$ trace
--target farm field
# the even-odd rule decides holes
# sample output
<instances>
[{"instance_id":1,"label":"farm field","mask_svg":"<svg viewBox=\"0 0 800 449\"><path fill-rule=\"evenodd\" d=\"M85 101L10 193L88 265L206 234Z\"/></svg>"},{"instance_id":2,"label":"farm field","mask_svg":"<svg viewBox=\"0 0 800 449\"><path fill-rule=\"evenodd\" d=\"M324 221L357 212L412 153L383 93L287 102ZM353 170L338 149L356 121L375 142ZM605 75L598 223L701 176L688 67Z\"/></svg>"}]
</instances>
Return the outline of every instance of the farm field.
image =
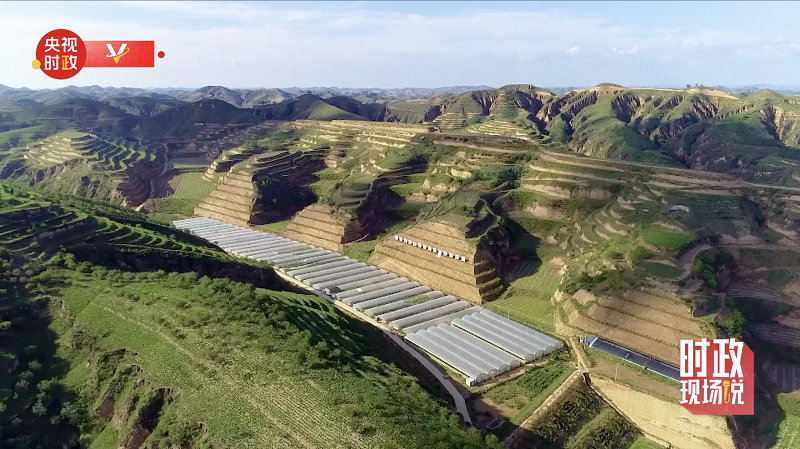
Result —
<instances>
[{"instance_id":1,"label":"farm field","mask_svg":"<svg viewBox=\"0 0 800 449\"><path fill-rule=\"evenodd\" d=\"M668 231L656 225L645 226L641 231L641 235L646 243L665 248L675 250L694 239L693 235Z\"/></svg>"},{"instance_id":2,"label":"farm field","mask_svg":"<svg viewBox=\"0 0 800 449\"><path fill-rule=\"evenodd\" d=\"M291 220L290 219L282 221L255 226L253 226L257 229L263 230L269 232L280 234L283 232Z\"/></svg>"},{"instance_id":3,"label":"farm field","mask_svg":"<svg viewBox=\"0 0 800 449\"><path fill-rule=\"evenodd\" d=\"M593 376L592 383L598 389L638 427L645 433L671 444L675 447L705 449L733 449L734 445L724 417L708 415L693 415L676 401L667 401L633 389L600 376Z\"/></svg>"},{"instance_id":4,"label":"farm field","mask_svg":"<svg viewBox=\"0 0 800 449\"><path fill-rule=\"evenodd\" d=\"M559 269L552 264L545 262L538 266L534 262L524 261L518 265L516 269L510 275L514 280L508 290L500 298L485 305L489 309L498 313L525 324L552 334L555 334L554 316L556 309L551 302L552 296L559 285L560 279Z\"/></svg>"},{"instance_id":5,"label":"farm field","mask_svg":"<svg viewBox=\"0 0 800 449\"><path fill-rule=\"evenodd\" d=\"M646 270L649 274L660 277L669 279L673 279L677 278L682 274L683 270L680 268L660 263L647 261L643 263Z\"/></svg>"},{"instance_id":6,"label":"farm field","mask_svg":"<svg viewBox=\"0 0 800 449\"><path fill-rule=\"evenodd\" d=\"M713 335L708 324L692 318L690 309L676 298L668 298L646 291L635 290L623 293L623 297L617 296L601 296L590 304L579 306L576 301L571 299L564 303L564 310L568 317L569 325L589 335L597 335L674 365L678 365L678 343L680 339L696 339Z\"/></svg>"},{"instance_id":7,"label":"farm field","mask_svg":"<svg viewBox=\"0 0 800 449\"><path fill-rule=\"evenodd\" d=\"M519 425L574 371L573 367L569 363L559 360L552 360L542 366L534 368L521 376L513 380L492 388L481 396L494 404L502 405L508 410L513 410L517 412L508 420L515 425Z\"/></svg>"},{"instance_id":8,"label":"farm field","mask_svg":"<svg viewBox=\"0 0 800 449\"><path fill-rule=\"evenodd\" d=\"M195 207L212 192L215 186L213 182L203 180L203 172L191 172L189 173L181 173L174 177L169 181L169 185L173 192L170 196L161 198L153 198L151 201L156 212L189 216L193 215Z\"/></svg>"},{"instance_id":9,"label":"farm field","mask_svg":"<svg viewBox=\"0 0 800 449\"><path fill-rule=\"evenodd\" d=\"M168 387L181 416L206 423L213 446L242 447L303 447L323 449L333 447L425 447L425 434L444 431L467 447L479 447L478 441L439 414L441 409L411 377L384 361L384 346L377 331L369 346L375 355L361 355L368 335L361 335L367 327L339 314L332 306L315 297L257 289L225 280L198 279L196 274L125 273L96 267L90 274L60 272L56 275L71 278L70 286L63 291L64 307L73 327L93 338L99 351L126 350L125 362L137 365L149 384ZM69 377L76 387L86 382L85 358L73 356ZM231 313L248 314L250 322L232 322L220 319ZM393 413L410 418L399 423ZM105 432L103 438L113 439Z\"/></svg>"},{"instance_id":10,"label":"farm field","mask_svg":"<svg viewBox=\"0 0 800 449\"><path fill-rule=\"evenodd\" d=\"M800 416L789 415L779 424L775 438L775 442L770 446L770 449L796 449L800 444Z\"/></svg>"},{"instance_id":11,"label":"farm field","mask_svg":"<svg viewBox=\"0 0 800 449\"><path fill-rule=\"evenodd\" d=\"M534 422L527 425L526 431L514 447L519 448L535 447L546 448L562 448L577 449L589 447L592 443L595 447L627 447L638 437L637 429L605 403L597 394L579 381L571 387L562 398L550 406L548 410Z\"/></svg>"}]
</instances>

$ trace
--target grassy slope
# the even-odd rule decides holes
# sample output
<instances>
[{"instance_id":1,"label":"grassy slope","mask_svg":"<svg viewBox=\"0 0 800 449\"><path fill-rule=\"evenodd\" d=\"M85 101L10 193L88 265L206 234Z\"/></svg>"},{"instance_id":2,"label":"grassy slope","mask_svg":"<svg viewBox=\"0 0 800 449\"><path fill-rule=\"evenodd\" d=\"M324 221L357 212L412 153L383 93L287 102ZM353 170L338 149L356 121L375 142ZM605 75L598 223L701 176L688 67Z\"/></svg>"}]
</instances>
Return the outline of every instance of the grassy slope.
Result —
<instances>
[{"instance_id":1,"label":"grassy slope","mask_svg":"<svg viewBox=\"0 0 800 449\"><path fill-rule=\"evenodd\" d=\"M72 274L71 286L62 291L67 315L74 314L76 327L89 335L97 336L98 351L112 351L122 347L136 354L127 362L140 366L144 376L152 385L169 387L175 392L178 412L184 420L205 422L212 444L229 447L295 447L306 445L323 448L344 445L352 447L384 447L398 444L404 447L419 447L446 441L454 447L478 447L480 438L465 436L413 378L402 372L386 358L391 351L375 330L338 313L331 305L316 297L262 290L221 280L198 279L187 274L176 277L143 274L127 281L121 273L97 269L91 274ZM82 371L85 359L77 355L71 369ZM73 383L80 385L80 373L70 372Z\"/></svg>"},{"instance_id":2,"label":"grassy slope","mask_svg":"<svg viewBox=\"0 0 800 449\"><path fill-rule=\"evenodd\" d=\"M203 179L204 172L191 172L189 173L180 173L175 179L170 182L173 186L174 192L170 197L164 198L156 198L151 200L153 211L168 214L176 214L190 216L194 213L194 208L208 196L215 187L215 183Z\"/></svg>"},{"instance_id":3,"label":"grassy slope","mask_svg":"<svg viewBox=\"0 0 800 449\"><path fill-rule=\"evenodd\" d=\"M348 317L317 297L260 289L223 278L214 280L191 273L147 272L153 264L180 262L183 254L192 253L197 263L220 267L212 270L218 276L226 263L239 264L221 252L191 243L191 237L138 220L135 213L79 199L62 200L52 195L3 187L0 215L4 241L17 241L61 223L50 219L33 228L19 221L14 211L42 207L60 217L67 211L90 211L94 218L87 226L106 225L88 236L13 246L13 256L34 265L51 267L40 283L29 281L31 288L53 298L51 310L58 358L64 361L56 379L76 404L66 412L51 411L79 427L87 447L114 447L149 437L152 441L190 442L196 447L453 447L483 447L479 433L461 431L456 417L421 387L419 381L397 367L411 368L377 329ZM4 411L34 410L35 401L0 407L0 420L12 419ZM2 400L33 387L28 382L0 391ZM258 267L242 265L229 272L257 274ZM106 262L107 267L76 261L76 257ZM102 406L104 397L114 401L114 412ZM117 270L133 264L141 265L135 272ZM165 248L182 244L180 252ZM22 351L16 347L10 357ZM118 423L112 430L109 420Z\"/></svg>"}]
</instances>

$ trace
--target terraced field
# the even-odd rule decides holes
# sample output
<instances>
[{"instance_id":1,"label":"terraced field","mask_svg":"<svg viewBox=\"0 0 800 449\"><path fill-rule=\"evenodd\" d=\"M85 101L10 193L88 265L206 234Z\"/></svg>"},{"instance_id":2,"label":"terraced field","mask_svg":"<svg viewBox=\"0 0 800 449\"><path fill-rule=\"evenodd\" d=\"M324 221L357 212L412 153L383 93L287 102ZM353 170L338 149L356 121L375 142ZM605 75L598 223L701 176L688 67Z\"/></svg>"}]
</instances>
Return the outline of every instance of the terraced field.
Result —
<instances>
[{"instance_id":1,"label":"terraced field","mask_svg":"<svg viewBox=\"0 0 800 449\"><path fill-rule=\"evenodd\" d=\"M218 260L234 261L235 259L195 239L186 239L169 235L166 228L126 216L128 212L110 207L106 209L96 209L90 214L83 211L81 205L67 206L53 204L53 197L1 184L2 190L0 217L0 243L14 252L27 257L45 258L63 249L82 252L88 257L103 257L104 253L110 250L149 255L158 254L178 261L184 258L199 259L206 257Z\"/></svg>"},{"instance_id":2,"label":"terraced field","mask_svg":"<svg viewBox=\"0 0 800 449\"><path fill-rule=\"evenodd\" d=\"M529 136L531 132L527 132L518 125L512 122L497 120L487 120L467 128L466 131L472 133L484 135L507 136L517 137L522 136Z\"/></svg>"},{"instance_id":3,"label":"terraced field","mask_svg":"<svg viewBox=\"0 0 800 449\"><path fill-rule=\"evenodd\" d=\"M119 140L111 142L92 134L70 130L55 134L41 141L31 143L24 151L18 152L0 162L5 178L25 180L28 184L58 192L78 194L90 198L121 203L131 207L139 206L151 195L150 181L160 174L163 166L163 157L148 147ZM59 176L52 175L59 172Z\"/></svg>"},{"instance_id":4,"label":"terraced field","mask_svg":"<svg viewBox=\"0 0 800 449\"><path fill-rule=\"evenodd\" d=\"M169 187L171 191L166 193L161 197L151 199L149 204L154 212L187 216L192 215L195 207L204 199L205 199L215 186L213 182L206 180L202 172L190 172L186 173L181 173L173 177L169 181Z\"/></svg>"},{"instance_id":5,"label":"terraced field","mask_svg":"<svg viewBox=\"0 0 800 449\"><path fill-rule=\"evenodd\" d=\"M369 260L374 265L402 275L448 293L478 304L492 300L502 292L503 285L491 255L467 239L462 220L453 215L445 215L444 217L420 222L392 236L388 236L378 243ZM467 224L473 220L466 219Z\"/></svg>"},{"instance_id":6,"label":"terraced field","mask_svg":"<svg viewBox=\"0 0 800 449\"><path fill-rule=\"evenodd\" d=\"M561 277L558 267L550 263L543 263L538 266L532 262L526 261L517 265L515 270L508 274L509 279L514 279L507 290L500 298L487 304L486 307L502 315L528 325L551 333L555 333L554 318L557 309L552 302L552 297L558 287Z\"/></svg>"},{"instance_id":7,"label":"terraced field","mask_svg":"<svg viewBox=\"0 0 800 449\"><path fill-rule=\"evenodd\" d=\"M677 298L670 298L667 292L652 290L647 291L635 290L618 297L601 297L591 303L582 305L570 298L563 303L563 309L567 316L569 326L587 335L597 335L676 366L679 364L679 340L684 339L695 339L712 336L703 324L696 320L692 319L690 310Z\"/></svg>"}]
</instances>

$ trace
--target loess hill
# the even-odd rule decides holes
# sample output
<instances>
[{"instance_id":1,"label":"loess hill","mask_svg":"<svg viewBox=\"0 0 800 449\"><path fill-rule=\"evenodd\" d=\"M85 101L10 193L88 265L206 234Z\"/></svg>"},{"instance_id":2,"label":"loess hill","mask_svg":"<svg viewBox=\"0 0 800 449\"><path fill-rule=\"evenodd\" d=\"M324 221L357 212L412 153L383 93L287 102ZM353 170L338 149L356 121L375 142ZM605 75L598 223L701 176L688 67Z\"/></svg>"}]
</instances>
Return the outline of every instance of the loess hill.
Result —
<instances>
[{"instance_id":1,"label":"loess hill","mask_svg":"<svg viewBox=\"0 0 800 449\"><path fill-rule=\"evenodd\" d=\"M3 338L0 342L1 365L7 374L0 382L0 420L4 443L13 448L58 445L133 448L169 445L184 447L487 447L477 431L465 432L448 410L403 369L414 369L377 329L346 316L320 298L291 292L269 268L244 263L188 235L144 220L140 214L80 199L20 189L5 184L0 187L0 236L4 248L0 257L0 319Z\"/></svg>"},{"instance_id":2,"label":"loess hill","mask_svg":"<svg viewBox=\"0 0 800 449\"><path fill-rule=\"evenodd\" d=\"M228 432L230 423L196 407L206 390L191 383L170 384L145 357L149 349L128 347L124 335L95 333L104 351L130 350L113 356L115 366L138 366L115 386L140 378L167 418L188 410L191 423L181 423L189 441L233 441L267 445L414 447L432 442L396 436L419 422L396 419L418 405L428 418L437 413L433 401L414 386L412 405L402 406L391 362L407 367L354 335L381 342L382 337L315 300L285 292L266 267L242 264L212 247L108 205L90 213L80 199L20 190L25 185L138 207L162 222L190 216L207 216L244 226L254 226L355 258L474 303L574 343L571 353L585 363L598 391L649 437L677 447L732 447L735 442L763 446L774 422L781 422L776 447L791 447L796 418L788 395L796 394L800 333L798 259L800 252L800 148L797 98L764 91L738 97L710 88L638 89L606 84L557 94L526 84L412 99L208 88L173 99L114 100L132 126L103 130L99 112L90 120L66 122L70 131L36 128L43 105L16 97L0 103L0 118L27 119L24 129L8 123L0 139L26 129L44 133L33 139L23 136L1 156L11 221L5 234L12 261L71 257L94 264L87 273L59 262L50 269L100 298L110 289L108 303L61 288L70 314L114 328L141 323L177 358L204 366L191 375L235 395L237 388L301 388L296 384L250 375L286 355L294 368L269 365L272 373L302 372L304 384L318 393L319 426L304 426L281 406L234 396L243 416L275 429L275 440L255 442L253 434ZM593 334L669 364L678 364L678 341L683 338L745 336L757 353L760 417L738 421L735 430L723 420L694 421L683 431L676 383L588 348L584 356L577 339ZM568 383L566 396L550 409L532 413L542 398L516 402L513 414L500 405L494 413L519 425L530 415L519 444L573 447L602 438L599 428L612 422L614 447L638 447L628 426L578 384ZM222 332L219 318L198 319L235 306L215 303L219 295L236 291L246 303L279 308L288 333L304 334L322 361L295 360L292 350L258 334L259 330ZM134 415L117 415L133 394L126 385L113 400L112 425L87 431L122 444L139 432ZM194 291L179 276L124 277L143 260L147 270L194 272L211 276L222 263L227 277L259 288L203 280L209 290ZM359 407L339 394L341 386L328 379L344 366L361 368L371 367L357 386L384 395ZM585 401L585 424L572 423L562 439L549 425ZM449 422L441 436L453 447L472 439ZM470 396L492 398L524 381L524 377ZM274 332L275 322L230 310L225 319L255 320ZM332 421L351 423L327 434L319 429ZM143 427L160 436L158 425L177 431L172 421ZM510 423L492 432L503 438L514 429ZM154 312L142 306L150 300L169 312ZM49 233L68 239L61 252ZM230 373L220 367L229 362L242 372ZM210 335L214 350L197 344ZM325 335L348 335L347 345ZM107 386L98 380L93 398ZM89 412L100 413L101 403L95 401ZM101 314L104 306L122 315ZM567 374L547 386L555 389Z\"/></svg>"}]
</instances>

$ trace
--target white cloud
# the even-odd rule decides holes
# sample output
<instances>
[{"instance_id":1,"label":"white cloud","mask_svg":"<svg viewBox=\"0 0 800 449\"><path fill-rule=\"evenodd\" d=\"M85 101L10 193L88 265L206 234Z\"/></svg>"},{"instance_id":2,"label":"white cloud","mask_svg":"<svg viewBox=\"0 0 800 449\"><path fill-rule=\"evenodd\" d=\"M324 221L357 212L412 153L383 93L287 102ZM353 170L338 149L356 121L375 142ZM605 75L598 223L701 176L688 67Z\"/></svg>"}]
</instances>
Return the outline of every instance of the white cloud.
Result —
<instances>
[{"instance_id":1,"label":"white cloud","mask_svg":"<svg viewBox=\"0 0 800 449\"><path fill-rule=\"evenodd\" d=\"M711 58L725 56L744 61L746 55L771 54L784 65L796 51L800 34L775 36L742 30L732 25L727 29L692 29L644 24L631 20L626 23L593 16L554 10L531 11L535 4L520 4L518 10L491 10L429 14L421 5L417 13L391 12L385 3L379 8L368 2L333 7L319 3L298 3L132 2L100 4L76 3L63 6L53 2L34 15L28 3L0 3L0 29L15 39L0 40L0 83L13 86L56 87L71 84L150 86L164 85L194 87L212 84L232 86L284 86L337 85L344 86L451 85L479 79L478 84L501 85L523 77L550 78L529 80L536 83L592 84L619 78L618 66L603 61L607 55L629 55L674 53L675 73L710 64ZM156 51L163 50L168 56L156 61L156 69L87 70L65 82L52 80L30 68L35 44L47 30L69 28L87 40L107 39L156 40ZM642 62L639 75L642 85L658 73ZM586 81L563 79L564 69ZM472 62L480 61L482 70L476 71ZM586 70L575 70L575 64L586 64ZM102 7L108 14L95 14ZM572 62L563 56L578 56Z\"/></svg>"},{"instance_id":2,"label":"white cloud","mask_svg":"<svg viewBox=\"0 0 800 449\"><path fill-rule=\"evenodd\" d=\"M634 45L628 49L615 47L612 48L612 52L615 54L622 55L634 55L638 54L639 50L639 46L638 45Z\"/></svg>"}]
</instances>

